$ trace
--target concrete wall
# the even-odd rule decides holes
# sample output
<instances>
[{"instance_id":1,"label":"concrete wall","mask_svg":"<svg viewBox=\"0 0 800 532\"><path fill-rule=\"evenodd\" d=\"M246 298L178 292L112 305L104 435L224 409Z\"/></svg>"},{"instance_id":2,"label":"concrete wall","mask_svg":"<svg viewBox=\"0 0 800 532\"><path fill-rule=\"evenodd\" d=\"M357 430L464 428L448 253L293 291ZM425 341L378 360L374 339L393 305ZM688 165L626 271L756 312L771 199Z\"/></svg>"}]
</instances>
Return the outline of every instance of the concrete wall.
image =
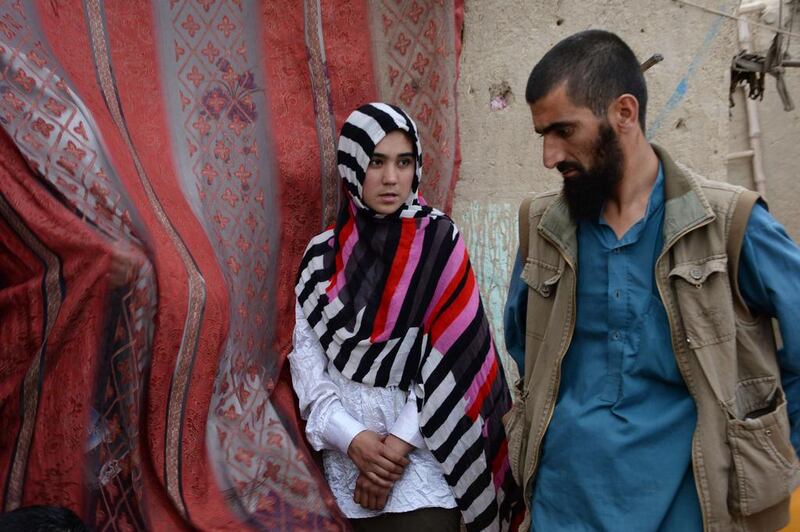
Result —
<instances>
[{"instance_id":1,"label":"concrete wall","mask_svg":"<svg viewBox=\"0 0 800 532\"><path fill-rule=\"evenodd\" d=\"M523 196L561 186L558 172L545 170L541 162L541 141L534 132L524 93L529 71L543 53L562 38L583 29L600 28L617 32L634 50L641 61L658 52L666 59L647 72L650 100L648 111L649 135L685 164L712 178L725 179L727 154L729 147L728 69L737 45L734 21L666 0L611 0L591 3L584 0L466 0L464 37L459 94L462 159L461 179L457 185L453 216L465 236L500 350L504 351L502 339L502 310L517 242L516 210ZM709 7L730 11L738 1L705 1ZM509 377L514 378L513 364L505 364ZM504 101L491 98L506 91L510 89Z\"/></svg>"}]
</instances>

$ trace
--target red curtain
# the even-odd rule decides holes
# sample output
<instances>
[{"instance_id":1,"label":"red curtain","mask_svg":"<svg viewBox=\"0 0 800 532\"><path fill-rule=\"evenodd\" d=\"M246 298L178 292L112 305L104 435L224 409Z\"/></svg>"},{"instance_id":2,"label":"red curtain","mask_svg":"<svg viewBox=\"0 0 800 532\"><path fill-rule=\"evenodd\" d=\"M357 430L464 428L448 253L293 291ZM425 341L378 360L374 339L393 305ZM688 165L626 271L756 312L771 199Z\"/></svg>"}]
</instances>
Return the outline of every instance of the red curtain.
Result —
<instances>
[{"instance_id":1,"label":"red curtain","mask_svg":"<svg viewBox=\"0 0 800 532\"><path fill-rule=\"evenodd\" d=\"M456 99L463 3L440 0L310 0L296 1L186 0L122 2L38 0L0 2L0 374L0 466L3 511L34 504L67 505L97 530L245 529L288 530L347 529L304 436L284 361L291 348L295 271L306 242L335 217L340 189L334 154L338 129L350 110L367 101L387 101L405 107L419 123L425 152L422 190L430 204L449 210L459 167Z\"/></svg>"}]
</instances>

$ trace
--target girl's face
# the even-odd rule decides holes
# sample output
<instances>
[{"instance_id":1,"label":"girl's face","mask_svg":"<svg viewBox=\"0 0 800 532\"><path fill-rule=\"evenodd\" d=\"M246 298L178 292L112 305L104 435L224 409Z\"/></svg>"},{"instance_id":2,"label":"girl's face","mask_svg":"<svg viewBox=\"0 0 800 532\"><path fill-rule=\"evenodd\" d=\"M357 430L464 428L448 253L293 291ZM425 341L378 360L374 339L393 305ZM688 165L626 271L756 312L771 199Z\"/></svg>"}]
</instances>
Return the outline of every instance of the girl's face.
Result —
<instances>
[{"instance_id":1,"label":"girl's face","mask_svg":"<svg viewBox=\"0 0 800 532\"><path fill-rule=\"evenodd\" d=\"M364 203L379 214L392 214L402 207L410 194L415 172L415 160L411 140L402 130L394 130L386 135L376 146L368 167L366 173L362 189L362 194Z\"/></svg>"}]
</instances>

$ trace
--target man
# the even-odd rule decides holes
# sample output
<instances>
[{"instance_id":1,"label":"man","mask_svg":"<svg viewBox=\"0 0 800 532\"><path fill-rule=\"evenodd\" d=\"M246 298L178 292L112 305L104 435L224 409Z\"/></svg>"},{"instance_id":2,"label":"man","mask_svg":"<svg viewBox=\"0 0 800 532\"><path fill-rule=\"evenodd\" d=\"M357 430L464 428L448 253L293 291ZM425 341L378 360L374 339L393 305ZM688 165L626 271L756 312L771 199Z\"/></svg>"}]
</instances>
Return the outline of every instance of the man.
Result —
<instances>
[{"instance_id":1,"label":"man","mask_svg":"<svg viewBox=\"0 0 800 532\"><path fill-rule=\"evenodd\" d=\"M532 528L538 531L577 530L693 531L776 530L788 522L788 498L800 478L797 450L800 442L800 294L800 251L753 193L731 185L704 180L677 165L664 150L647 142L645 135L646 87L636 56L615 34L594 30L576 34L555 45L532 70L526 92L536 132L543 138L543 164L563 174L563 190L538 196L520 208L521 242L504 316L507 348L521 370L517 401L509 422L511 468L524 487ZM770 317L778 317L784 348L776 351Z\"/></svg>"}]
</instances>

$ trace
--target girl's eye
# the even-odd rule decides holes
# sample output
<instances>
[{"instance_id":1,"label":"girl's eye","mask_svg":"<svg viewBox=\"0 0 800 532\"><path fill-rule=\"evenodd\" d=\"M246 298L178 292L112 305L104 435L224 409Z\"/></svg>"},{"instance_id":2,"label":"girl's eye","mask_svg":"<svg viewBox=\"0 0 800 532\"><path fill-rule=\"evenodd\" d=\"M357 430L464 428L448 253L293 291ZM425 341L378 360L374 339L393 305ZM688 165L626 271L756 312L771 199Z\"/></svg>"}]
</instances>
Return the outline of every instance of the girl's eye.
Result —
<instances>
[{"instance_id":1,"label":"girl's eye","mask_svg":"<svg viewBox=\"0 0 800 532\"><path fill-rule=\"evenodd\" d=\"M369 166L372 167L380 167L382 163L382 160L380 159L371 159L369 163Z\"/></svg>"},{"instance_id":2,"label":"girl's eye","mask_svg":"<svg viewBox=\"0 0 800 532\"><path fill-rule=\"evenodd\" d=\"M398 166L401 168L405 168L413 164L413 162L411 158L405 158L398 161Z\"/></svg>"}]
</instances>

